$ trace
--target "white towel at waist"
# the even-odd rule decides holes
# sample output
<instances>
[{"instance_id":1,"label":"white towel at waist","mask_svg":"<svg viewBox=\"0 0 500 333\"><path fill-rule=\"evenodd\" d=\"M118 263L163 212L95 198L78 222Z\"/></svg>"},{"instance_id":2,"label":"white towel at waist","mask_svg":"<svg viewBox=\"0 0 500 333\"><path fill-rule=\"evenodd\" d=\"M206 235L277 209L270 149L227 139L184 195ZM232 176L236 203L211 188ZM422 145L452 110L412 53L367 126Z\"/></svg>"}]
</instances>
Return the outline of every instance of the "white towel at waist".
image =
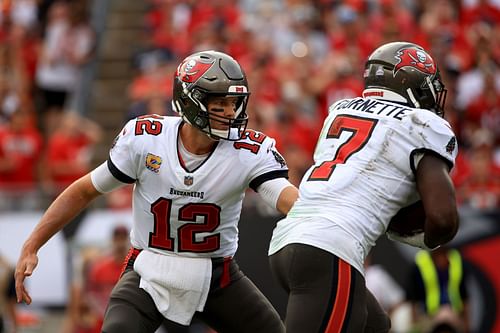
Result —
<instances>
[{"instance_id":1,"label":"white towel at waist","mask_svg":"<svg viewBox=\"0 0 500 333\"><path fill-rule=\"evenodd\" d=\"M210 258L192 258L159 254L151 251L144 250L139 253L134 264L134 269L141 277L139 287L143 289L150 294L159 312L166 318L177 323L184 325L189 325L195 312L202 311L206 302L210 286L212 267L212 262Z\"/></svg>"}]
</instances>

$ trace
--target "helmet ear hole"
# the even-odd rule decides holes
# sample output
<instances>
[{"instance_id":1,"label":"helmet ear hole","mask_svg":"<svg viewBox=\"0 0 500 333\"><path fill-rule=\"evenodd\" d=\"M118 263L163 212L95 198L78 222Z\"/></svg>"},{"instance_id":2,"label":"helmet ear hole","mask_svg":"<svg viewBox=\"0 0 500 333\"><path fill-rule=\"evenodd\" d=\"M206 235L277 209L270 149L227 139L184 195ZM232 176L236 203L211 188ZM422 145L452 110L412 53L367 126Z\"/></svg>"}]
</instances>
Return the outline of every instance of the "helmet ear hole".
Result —
<instances>
[{"instance_id":1,"label":"helmet ear hole","mask_svg":"<svg viewBox=\"0 0 500 333\"><path fill-rule=\"evenodd\" d=\"M194 121L194 124L199 127L202 128L204 128L208 126L209 124L208 118L204 117L204 118L197 116Z\"/></svg>"},{"instance_id":2,"label":"helmet ear hole","mask_svg":"<svg viewBox=\"0 0 500 333\"><path fill-rule=\"evenodd\" d=\"M192 93L192 97L197 100L201 102L205 102L205 100L207 96L206 94L202 92L197 89L193 89Z\"/></svg>"}]
</instances>

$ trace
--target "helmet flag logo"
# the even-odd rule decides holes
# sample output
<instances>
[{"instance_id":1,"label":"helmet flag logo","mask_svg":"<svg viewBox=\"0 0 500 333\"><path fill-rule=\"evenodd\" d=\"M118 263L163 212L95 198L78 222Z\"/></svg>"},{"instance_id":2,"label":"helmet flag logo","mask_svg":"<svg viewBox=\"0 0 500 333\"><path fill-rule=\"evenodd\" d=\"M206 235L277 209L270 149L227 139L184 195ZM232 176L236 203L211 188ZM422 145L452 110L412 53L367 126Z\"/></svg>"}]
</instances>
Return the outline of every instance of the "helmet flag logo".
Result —
<instances>
[{"instance_id":1,"label":"helmet flag logo","mask_svg":"<svg viewBox=\"0 0 500 333\"><path fill-rule=\"evenodd\" d=\"M197 81L200 77L210 69L214 62L208 63L204 63L197 61L194 59L189 59L179 65L177 72L177 76L179 77L181 81L188 83L193 83Z\"/></svg>"},{"instance_id":2,"label":"helmet flag logo","mask_svg":"<svg viewBox=\"0 0 500 333\"><path fill-rule=\"evenodd\" d=\"M399 50L395 56L398 61L394 68L393 75L395 76L399 70L405 67L410 67L414 68L419 71L431 75L435 75L437 70L433 60L425 51L414 48L404 48Z\"/></svg>"}]
</instances>

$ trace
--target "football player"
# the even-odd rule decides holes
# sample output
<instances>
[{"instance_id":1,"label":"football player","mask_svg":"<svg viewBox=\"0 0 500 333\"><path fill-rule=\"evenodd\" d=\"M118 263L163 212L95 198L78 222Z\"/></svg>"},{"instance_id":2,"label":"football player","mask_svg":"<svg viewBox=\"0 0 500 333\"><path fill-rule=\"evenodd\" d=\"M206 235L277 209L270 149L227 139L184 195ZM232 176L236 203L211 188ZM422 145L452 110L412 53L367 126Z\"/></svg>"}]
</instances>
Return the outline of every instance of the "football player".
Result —
<instances>
[{"instance_id":1,"label":"football player","mask_svg":"<svg viewBox=\"0 0 500 333\"><path fill-rule=\"evenodd\" d=\"M145 116L129 121L117 137L110 151L109 159L86 176L72 184L53 202L23 246L16 270L16 289L18 301L32 302L24 283L25 278L31 275L38 262L37 253L41 246L96 197L126 184L134 183L133 206L133 227L130 234L133 247L127 257L123 274L111 294L102 330L108 333L154 332L165 318L177 324L188 326L195 314L219 332L284 332L284 326L277 312L266 298L241 271L233 258L238 244L238 222L246 189L251 188L256 191L270 204L286 215L299 192L287 179L288 170L285 161L276 149L274 140L262 133L246 128L248 119L246 108L250 92L245 74L238 63L229 55L214 51L203 51L187 57L178 67L174 77L173 107L182 117Z\"/></svg>"},{"instance_id":2,"label":"football player","mask_svg":"<svg viewBox=\"0 0 500 333\"><path fill-rule=\"evenodd\" d=\"M451 240L457 232L458 222L454 189L448 173L453 165L457 152L456 138L447 121L443 119L446 92L436 64L430 55L420 46L405 42L394 42L379 46L367 60L364 74L365 88L361 97L339 101L331 105L314 153L314 163L304 176L299 187L299 198L286 217L278 223L274 231L269 251L272 271L289 295L285 324L287 333L304 332L387 332L390 328L390 320L365 285L363 265L366 256L379 237L385 233L390 220L402 208L422 199L426 215L424 232L401 241L424 248L433 248Z\"/></svg>"}]
</instances>

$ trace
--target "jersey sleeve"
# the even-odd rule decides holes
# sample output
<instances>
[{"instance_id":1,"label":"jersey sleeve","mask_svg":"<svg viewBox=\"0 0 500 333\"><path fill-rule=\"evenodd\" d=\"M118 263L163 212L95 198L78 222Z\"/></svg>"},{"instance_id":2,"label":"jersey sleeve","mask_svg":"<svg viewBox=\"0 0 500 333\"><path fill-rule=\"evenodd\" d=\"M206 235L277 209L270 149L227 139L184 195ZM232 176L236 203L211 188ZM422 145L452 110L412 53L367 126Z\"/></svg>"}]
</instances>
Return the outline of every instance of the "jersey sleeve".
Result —
<instances>
[{"instance_id":1,"label":"jersey sleeve","mask_svg":"<svg viewBox=\"0 0 500 333\"><path fill-rule=\"evenodd\" d=\"M250 182L249 187L256 191L259 186L260 185L269 180L277 178L288 178L288 167L285 160L281 154L280 154L275 146L275 139L268 137L266 137L259 149L258 153L254 156L255 164L250 174Z\"/></svg>"},{"instance_id":2,"label":"jersey sleeve","mask_svg":"<svg viewBox=\"0 0 500 333\"><path fill-rule=\"evenodd\" d=\"M130 120L124 127L115 139L110 150L109 158L107 162L109 170L115 178L125 183L134 183L137 178L137 146L138 143L134 134L135 120Z\"/></svg>"},{"instance_id":3,"label":"jersey sleeve","mask_svg":"<svg viewBox=\"0 0 500 333\"><path fill-rule=\"evenodd\" d=\"M416 129L415 133L417 136L419 143L411 153L411 158L410 162L413 171L415 171L419 161L424 154L430 153L440 157L449 165L450 169L454 166L456 157L458 152L458 146L456 137L449 124L446 120L426 110L420 110L411 116L412 127Z\"/></svg>"}]
</instances>

